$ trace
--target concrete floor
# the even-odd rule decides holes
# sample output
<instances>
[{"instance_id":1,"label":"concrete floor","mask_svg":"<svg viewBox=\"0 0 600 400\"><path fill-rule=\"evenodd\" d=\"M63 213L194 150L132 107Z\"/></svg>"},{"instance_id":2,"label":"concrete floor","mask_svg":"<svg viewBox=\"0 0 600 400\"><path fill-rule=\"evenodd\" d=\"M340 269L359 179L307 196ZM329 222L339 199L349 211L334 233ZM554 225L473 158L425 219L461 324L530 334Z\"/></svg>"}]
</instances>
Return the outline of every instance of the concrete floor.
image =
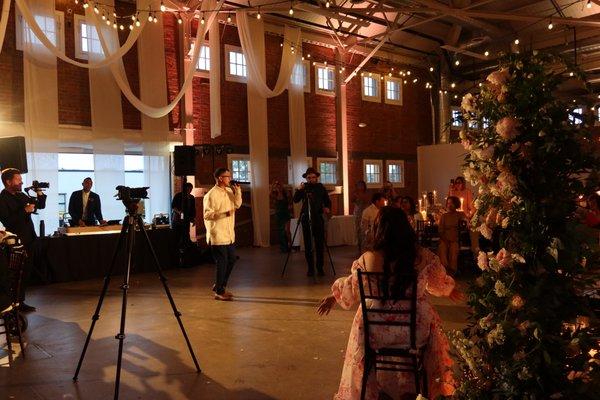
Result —
<instances>
[{"instance_id":1,"label":"concrete floor","mask_svg":"<svg viewBox=\"0 0 600 400\"><path fill-rule=\"evenodd\" d=\"M232 399L255 400L282 399L331 399L337 388L350 326L355 312L336 308L328 317L320 317L315 313L317 302L328 293L334 278L330 273L316 283L305 275L304 259L302 253L293 253L285 278L279 276L285 257L275 249L242 248L228 288L237 296L234 302L213 301L211 290L215 268L211 265L167 271L170 287L202 369L202 374L196 374L190 355L156 274L137 274L132 277L128 302L125 346L120 399ZM102 284L101 280L57 284L32 288L28 292L28 303L37 307L39 311L28 316L29 326L26 332L26 360L19 356L9 366L2 337L0 341L0 399L108 399L113 397L118 340L113 339L119 327L121 292L118 288L122 278L114 277L98 321L77 384L71 381L83 345ZM464 323L466 308L444 299L433 298L447 329L461 328ZM348 272L356 250L350 246L331 249L339 276Z\"/></svg>"}]
</instances>

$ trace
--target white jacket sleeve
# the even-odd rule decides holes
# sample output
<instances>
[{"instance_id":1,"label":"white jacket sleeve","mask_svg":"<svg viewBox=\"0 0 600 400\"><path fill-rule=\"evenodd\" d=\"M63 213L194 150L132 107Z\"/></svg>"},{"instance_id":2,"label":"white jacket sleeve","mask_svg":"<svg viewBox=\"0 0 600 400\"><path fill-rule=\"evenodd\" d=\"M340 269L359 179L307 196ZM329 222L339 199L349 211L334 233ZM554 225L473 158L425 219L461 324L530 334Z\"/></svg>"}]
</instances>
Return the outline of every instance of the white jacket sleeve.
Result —
<instances>
[{"instance_id":1,"label":"white jacket sleeve","mask_svg":"<svg viewBox=\"0 0 600 400\"><path fill-rule=\"evenodd\" d=\"M211 192L204 196L203 200L204 220L216 220L224 217L225 215L215 209L214 199L212 199Z\"/></svg>"},{"instance_id":2,"label":"white jacket sleeve","mask_svg":"<svg viewBox=\"0 0 600 400\"><path fill-rule=\"evenodd\" d=\"M241 207L242 201L242 192L241 188L237 188L234 195L234 203L235 209L239 209Z\"/></svg>"}]
</instances>

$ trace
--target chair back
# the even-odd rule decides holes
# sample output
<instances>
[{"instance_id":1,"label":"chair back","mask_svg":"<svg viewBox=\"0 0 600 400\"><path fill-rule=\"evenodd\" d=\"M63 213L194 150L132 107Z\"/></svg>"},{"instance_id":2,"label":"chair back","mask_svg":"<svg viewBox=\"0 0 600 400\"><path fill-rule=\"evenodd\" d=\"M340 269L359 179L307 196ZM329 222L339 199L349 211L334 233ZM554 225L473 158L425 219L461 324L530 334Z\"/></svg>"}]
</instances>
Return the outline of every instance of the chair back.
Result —
<instances>
[{"instance_id":1,"label":"chair back","mask_svg":"<svg viewBox=\"0 0 600 400\"><path fill-rule=\"evenodd\" d=\"M21 290L23 271L24 266L28 256L26 249L16 237L7 238L0 246L2 253L7 262L8 276L8 284L7 286L9 299L16 305L19 301L19 297Z\"/></svg>"},{"instance_id":2,"label":"chair back","mask_svg":"<svg viewBox=\"0 0 600 400\"><path fill-rule=\"evenodd\" d=\"M386 326L399 329L409 329L410 335L410 349L416 349L417 291L417 277L416 272L403 274L398 277L405 281L404 290L394 294L392 290L396 282L389 278L382 272L366 272L358 268L357 272L365 334L365 346L371 349L369 341L371 326ZM375 303L372 308L367 308L367 299Z\"/></svg>"}]
</instances>

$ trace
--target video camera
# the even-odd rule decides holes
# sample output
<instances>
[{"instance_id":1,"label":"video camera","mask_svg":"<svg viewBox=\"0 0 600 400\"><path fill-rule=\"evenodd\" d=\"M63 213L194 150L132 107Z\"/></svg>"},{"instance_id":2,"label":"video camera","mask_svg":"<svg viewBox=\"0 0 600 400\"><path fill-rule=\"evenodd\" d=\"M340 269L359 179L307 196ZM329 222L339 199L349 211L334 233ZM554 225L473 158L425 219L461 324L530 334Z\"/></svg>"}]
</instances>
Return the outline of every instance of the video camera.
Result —
<instances>
[{"instance_id":1,"label":"video camera","mask_svg":"<svg viewBox=\"0 0 600 400\"><path fill-rule=\"evenodd\" d=\"M40 182L36 180L33 180L31 186L25 188L24 190L28 193L31 189L32 190L36 192L41 190L48 189L50 186L49 182Z\"/></svg>"},{"instance_id":2,"label":"video camera","mask_svg":"<svg viewBox=\"0 0 600 400\"><path fill-rule=\"evenodd\" d=\"M119 200L125 202L138 201L141 199L148 199L148 191L149 187L143 187L133 188L125 186L120 185L116 187L117 193L115 196Z\"/></svg>"}]
</instances>

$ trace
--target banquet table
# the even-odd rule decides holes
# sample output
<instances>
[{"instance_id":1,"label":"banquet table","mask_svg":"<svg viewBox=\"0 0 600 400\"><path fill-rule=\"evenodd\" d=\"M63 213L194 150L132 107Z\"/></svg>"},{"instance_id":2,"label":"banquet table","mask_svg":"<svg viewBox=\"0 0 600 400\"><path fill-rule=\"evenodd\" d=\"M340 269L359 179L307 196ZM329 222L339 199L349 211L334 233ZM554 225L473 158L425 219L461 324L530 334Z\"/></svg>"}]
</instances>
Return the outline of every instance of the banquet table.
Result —
<instances>
[{"instance_id":1,"label":"banquet table","mask_svg":"<svg viewBox=\"0 0 600 400\"><path fill-rule=\"evenodd\" d=\"M339 216L334 216L327 220L325 225L327 242L328 246L356 245L357 243L354 220L356 218L352 215L341 215ZM299 226L293 245L303 247L303 241L302 226ZM290 228L293 235L296 228L298 220L295 218L291 220Z\"/></svg>"}]
</instances>

